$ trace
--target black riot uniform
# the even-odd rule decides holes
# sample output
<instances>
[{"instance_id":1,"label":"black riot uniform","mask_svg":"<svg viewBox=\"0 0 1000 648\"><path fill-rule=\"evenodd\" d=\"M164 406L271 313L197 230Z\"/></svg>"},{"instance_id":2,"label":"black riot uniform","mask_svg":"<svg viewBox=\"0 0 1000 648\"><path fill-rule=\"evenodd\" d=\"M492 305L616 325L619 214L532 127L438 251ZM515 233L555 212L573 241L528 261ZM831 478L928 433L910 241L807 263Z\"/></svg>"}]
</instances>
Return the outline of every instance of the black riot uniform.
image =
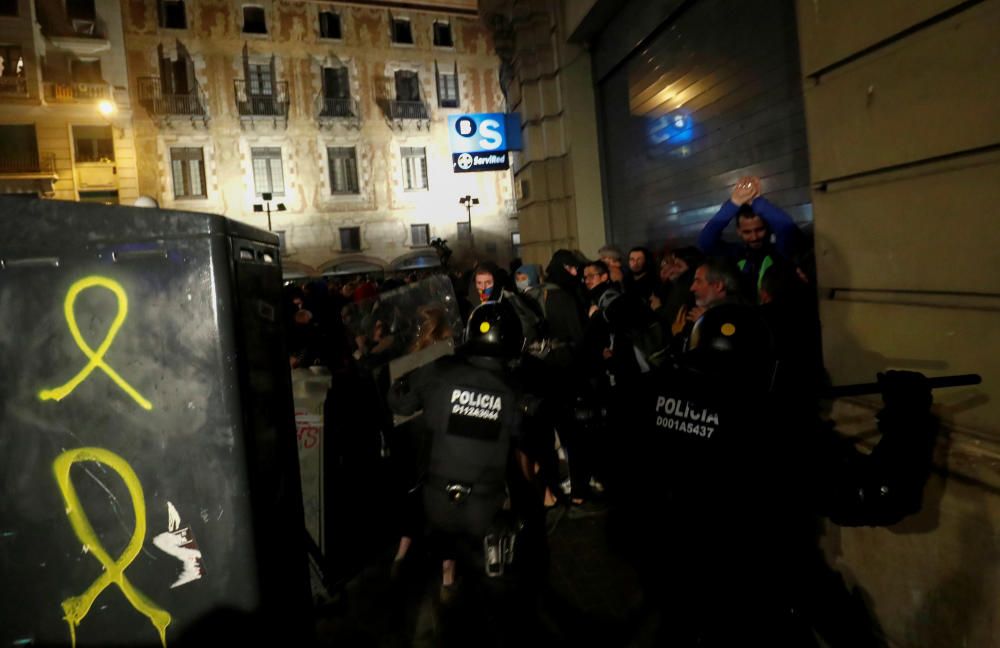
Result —
<instances>
[{"instance_id":1,"label":"black riot uniform","mask_svg":"<svg viewBox=\"0 0 1000 648\"><path fill-rule=\"evenodd\" d=\"M886 408L879 415L883 439L871 455L863 455L820 424L806 402L782 402L769 388L773 373L768 330L753 307L726 305L710 309L694 328L690 350L675 365L638 377L628 401L633 465L621 473L632 477L628 508L614 520L619 536L631 542L648 595L661 614L658 641L680 646L730 646L762 642L770 646L812 646L818 633L831 645L876 645L862 609L847 593L837 575L826 567L817 545L818 515L824 515L843 525L888 525L917 510L928 474L936 427L929 414L930 394L923 375L893 371L884 378Z\"/></svg>"},{"instance_id":2,"label":"black riot uniform","mask_svg":"<svg viewBox=\"0 0 1000 648\"><path fill-rule=\"evenodd\" d=\"M506 372L506 359L519 353L523 342L516 313L498 303L488 302L474 309L468 324L467 341L454 356L443 357L394 384L389 396L390 407L399 414L411 414L422 409L424 423L430 434L431 446L423 489L425 515L434 544L445 558L455 559L479 571L484 567L483 538L490 532L506 498L505 481L512 447L519 437L522 413L521 396Z\"/></svg>"}]
</instances>

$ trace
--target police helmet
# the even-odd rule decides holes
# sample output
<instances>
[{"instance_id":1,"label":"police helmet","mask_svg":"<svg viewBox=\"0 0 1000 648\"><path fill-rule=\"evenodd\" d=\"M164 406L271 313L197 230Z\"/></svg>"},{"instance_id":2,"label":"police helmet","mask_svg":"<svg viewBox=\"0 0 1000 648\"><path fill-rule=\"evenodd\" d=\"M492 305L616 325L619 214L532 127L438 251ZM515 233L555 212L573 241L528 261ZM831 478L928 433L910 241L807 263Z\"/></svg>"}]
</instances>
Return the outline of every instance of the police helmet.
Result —
<instances>
[{"instance_id":1,"label":"police helmet","mask_svg":"<svg viewBox=\"0 0 1000 648\"><path fill-rule=\"evenodd\" d=\"M524 345L524 336L520 320L512 306L504 301L487 301L477 306L472 312L466 325L465 352L475 355L510 358L516 358L521 352Z\"/></svg>"},{"instance_id":2,"label":"police helmet","mask_svg":"<svg viewBox=\"0 0 1000 648\"><path fill-rule=\"evenodd\" d=\"M707 310L694 325L685 350L680 359L680 367L711 377L738 381L749 386L770 390L775 368L774 344L771 332L756 307L740 304L720 304Z\"/></svg>"}]
</instances>

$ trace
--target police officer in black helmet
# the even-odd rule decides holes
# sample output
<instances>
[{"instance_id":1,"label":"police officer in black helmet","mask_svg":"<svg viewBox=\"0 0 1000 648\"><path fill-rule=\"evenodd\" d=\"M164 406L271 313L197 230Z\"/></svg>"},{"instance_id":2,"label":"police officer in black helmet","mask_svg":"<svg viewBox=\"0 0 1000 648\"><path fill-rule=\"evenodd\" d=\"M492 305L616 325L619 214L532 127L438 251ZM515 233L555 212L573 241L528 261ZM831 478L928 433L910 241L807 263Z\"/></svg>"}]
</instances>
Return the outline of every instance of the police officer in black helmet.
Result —
<instances>
[{"instance_id":1,"label":"police officer in black helmet","mask_svg":"<svg viewBox=\"0 0 1000 648\"><path fill-rule=\"evenodd\" d=\"M843 525L888 525L919 509L937 427L929 412L931 393L922 374L892 371L880 376L885 406L878 416L882 439L870 456L858 452L817 420L815 403L785 402L771 388L775 370L770 333L754 307L729 304L710 309L695 325L687 351L672 366L638 377L629 404L635 465L621 474L633 476L632 497L611 521L617 538L631 542L630 555L640 556L638 567L649 609L644 636L649 645L733 646L763 643L769 646L816 646L818 635L830 646L880 646L862 605L848 594L839 576L827 567L816 543L819 515Z\"/></svg>"},{"instance_id":2,"label":"police officer in black helmet","mask_svg":"<svg viewBox=\"0 0 1000 648\"><path fill-rule=\"evenodd\" d=\"M527 478L527 462L516 448L523 414L523 399L508 374L507 365L520 354L524 341L517 313L502 302L485 302L472 311L467 325L466 341L453 356L444 357L393 384L388 403L399 414L411 414L421 409L431 440L430 455L423 486L423 503L433 545L442 560L442 599L447 602L455 596L456 570L466 582L501 574L512 556L514 539L510 529L496 529L497 515L505 506L507 469L513 450L515 463Z\"/></svg>"}]
</instances>

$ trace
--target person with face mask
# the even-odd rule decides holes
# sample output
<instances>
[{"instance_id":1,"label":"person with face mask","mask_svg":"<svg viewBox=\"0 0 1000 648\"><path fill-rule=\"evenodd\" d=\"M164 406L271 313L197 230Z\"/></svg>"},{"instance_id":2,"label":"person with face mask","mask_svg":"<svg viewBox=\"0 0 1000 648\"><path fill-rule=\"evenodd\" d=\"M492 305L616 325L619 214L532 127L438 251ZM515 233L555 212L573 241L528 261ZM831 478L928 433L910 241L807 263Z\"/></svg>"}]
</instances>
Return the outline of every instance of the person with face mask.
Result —
<instances>
[{"instance_id":1,"label":"person with face mask","mask_svg":"<svg viewBox=\"0 0 1000 648\"><path fill-rule=\"evenodd\" d=\"M531 344L539 340L543 335L542 329L543 317L541 310L531 299L518 292L514 292L504 287L507 282L506 272L501 270L495 265L489 262L484 262L479 265L473 274L470 290L470 297L473 304L480 304L488 302L505 302L512 307L520 321L527 343Z\"/></svg>"}]
</instances>

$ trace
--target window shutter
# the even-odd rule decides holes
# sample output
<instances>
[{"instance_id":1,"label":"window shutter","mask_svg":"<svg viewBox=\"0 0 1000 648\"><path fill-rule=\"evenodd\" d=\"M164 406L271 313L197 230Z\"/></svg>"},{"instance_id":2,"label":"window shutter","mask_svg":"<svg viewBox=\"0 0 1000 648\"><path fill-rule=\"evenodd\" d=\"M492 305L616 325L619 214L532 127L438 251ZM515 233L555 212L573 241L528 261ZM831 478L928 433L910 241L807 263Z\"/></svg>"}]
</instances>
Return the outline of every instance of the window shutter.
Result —
<instances>
[{"instance_id":1,"label":"window shutter","mask_svg":"<svg viewBox=\"0 0 1000 648\"><path fill-rule=\"evenodd\" d=\"M248 46L245 42L242 53L244 73L244 78L249 85L250 75L251 77L250 70L249 57Z\"/></svg>"},{"instance_id":2,"label":"window shutter","mask_svg":"<svg viewBox=\"0 0 1000 648\"><path fill-rule=\"evenodd\" d=\"M163 44L157 45L160 73L161 94L168 95L173 94L173 77L171 67L171 63L164 53Z\"/></svg>"},{"instance_id":3,"label":"window shutter","mask_svg":"<svg viewBox=\"0 0 1000 648\"><path fill-rule=\"evenodd\" d=\"M349 74L348 70L346 66L342 66L337 70L338 84L338 98L345 99L350 97Z\"/></svg>"}]
</instances>

